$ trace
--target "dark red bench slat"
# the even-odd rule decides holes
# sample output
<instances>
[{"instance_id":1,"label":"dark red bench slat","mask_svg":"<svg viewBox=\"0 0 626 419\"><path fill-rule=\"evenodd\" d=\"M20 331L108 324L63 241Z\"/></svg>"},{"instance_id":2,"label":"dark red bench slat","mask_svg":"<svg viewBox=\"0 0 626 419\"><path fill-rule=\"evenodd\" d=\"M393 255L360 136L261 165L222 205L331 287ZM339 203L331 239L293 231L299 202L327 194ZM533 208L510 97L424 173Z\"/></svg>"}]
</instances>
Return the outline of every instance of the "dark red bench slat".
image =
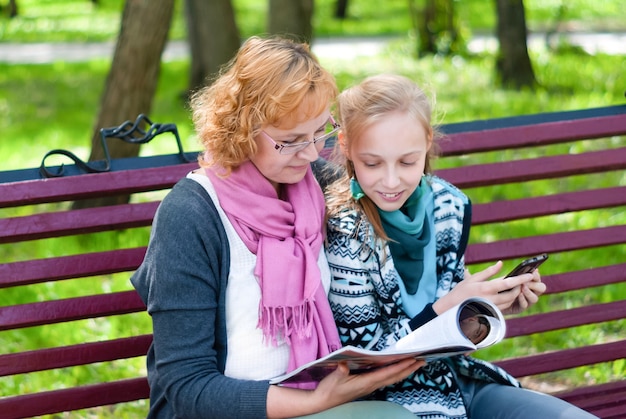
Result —
<instances>
[{"instance_id":1,"label":"dark red bench slat","mask_svg":"<svg viewBox=\"0 0 626 419\"><path fill-rule=\"evenodd\" d=\"M70 388L4 398L0 398L0 418L27 418L49 414L83 409L149 398L149 386L146 378L141 377L91 385Z\"/></svg>"},{"instance_id":2,"label":"dark red bench slat","mask_svg":"<svg viewBox=\"0 0 626 419\"><path fill-rule=\"evenodd\" d=\"M624 419L626 416L626 408L623 406L626 402L626 397L622 394L616 394L614 398L614 402L610 406L606 407L599 407L595 408L593 406L591 411L598 417L604 419Z\"/></svg>"},{"instance_id":3,"label":"dark red bench slat","mask_svg":"<svg viewBox=\"0 0 626 419\"><path fill-rule=\"evenodd\" d=\"M0 219L0 243L9 243L53 237L60 237L64 236L147 226L151 225L153 217L160 202L147 202L145 203L130 204L47 213L43 213L20 217Z\"/></svg>"},{"instance_id":4,"label":"dark red bench slat","mask_svg":"<svg viewBox=\"0 0 626 419\"><path fill-rule=\"evenodd\" d=\"M622 282L626 282L626 262L619 264L564 273L542 276L542 281L546 283L547 287L545 295L575 290L583 289Z\"/></svg>"},{"instance_id":5,"label":"dark red bench slat","mask_svg":"<svg viewBox=\"0 0 626 419\"><path fill-rule=\"evenodd\" d=\"M76 255L16 262L4 264L0 264L0 289L15 286L68 279L123 272L133 271L140 265L145 255L146 247L140 247Z\"/></svg>"},{"instance_id":6,"label":"dark red bench slat","mask_svg":"<svg viewBox=\"0 0 626 419\"><path fill-rule=\"evenodd\" d=\"M34 326L44 325L90 318L131 313L145 310L145 306L135 290L105 294L48 301L10 306L0 307L0 330L8 330Z\"/></svg>"},{"instance_id":7,"label":"dark red bench slat","mask_svg":"<svg viewBox=\"0 0 626 419\"><path fill-rule=\"evenodd\" d=\"M67 216L67 212L48 213L5 219L0 219L0 243L6 243L45 238L146 226L150 225L159 202L144 203L76 210L71 218ZM474 205L472 220L474 225L513 220L580 210L611 207L626 204L626 186L596 190L582 191L516 200L494 202Z\"/></svg>"},{"instance_id":8,"label":"dark red bench slat","mask_svg":"<svg viewBox=\"0 0 626 419\"><path fill-rule=\"evenodd\" d=\"M520 377L546 373L572 368L584 365L591 365L597 363L613 361L626 357L626 340L622 340L614 342L605 343L560 350L558 351L527 356L516 358L497 361L495 363L516 377Z\"/></svg>"},{"instance_id":9,"label":"dark red bench slat","mask_svg":"<svg viewBox=\"0 0 626 419\"><path fill-rule=\"evenodd\" d=\"M619 381L594 385L556 393L554 395L587 410L591 410L600 417L605 418L622 418L626 417L626 379Z\"/></svg>"},{"instance_id":10,"label":"dark red bench slat","mask_svg":"<svg viewBox=\"0 0 626 419\"><path fill-rule=\"evenodd\" d=\"M600 303L564 310L554 311L514 318L510 318L506 320L507 329L506 338L515 337L585 325L598 323L626 318L626 300L621 300L605 303Z\"/></svg>"},{"instance_id":11,"label":"dark red bench slat","mask_svg":"<svg viewBox=\"0 0 626 419\"><path fill-rule=\"evenodd\" d=\"M466 263L471 264L524 257L542 253L553 253L626 243L626 225L613 226L586 230L582 230L504 240L487 243L473 243L469 245L466 254Z\"/></svg>"},{"instance_id":12,"label":"dark red bench slat","mask_svg":"<svg viewBox=\"0 0 626 419\"><path fill-rule=\"evenodd\" d=\"M626 147L577 154L553 156L469 166L437 170L435 173L440 177L454 184L461 189L483 186L489 186L543 179L549 179L568 176L595 173L603 173L609 171L626 169Z\"/></svg>"},{"instance_id":13,"label":"dark red bench slat","mask_svg":"<svg viewBox=\"0 0 626 419\"><path fill-rule=\"evenodd\" d=\"M152 335L142 335L97 342L84 343L75 345L41 349L24 352L0 355L0 376L5 376L45 370L90 364L100 362L131 358L145 355L152 341Z\"/></svg>"},{"instance_id":14,"label":"dark red bench slat","mask_svg":"<svg viewBox=\"0 0 626 419\"><path fill-rule=\"evenodd\" d=\"M189 163L163 167L100 173L47 179L43 180L39 179L27 181L0 184L0 208L45 203L73 200L160 190L170 188L190 171L198 167L197 163Z\"/></svg>"},{"instance_id":15,"label":"dark red bench slat","mask_svg":"<svg viewBox=\"0 0 626 419\"><path fill-rule=\"evenodd\" d=\"M453 156L481 152L555 144L583 139L589 139L609 137L626 133L626 115L613 115L564 121L540 123L529 125L459 133L448 135L448 139L441 141L442 155L447 156Z\"/></svg>"},{"instance_id":16,"label":"dark red bench slat","mask_svg":"<svg viewBox=\"0 0 626 419\"><path fill-rule=\"evenodd\" d=\"M477 225L516 220L556 214L594 209L608 208L622 205L626 205L626 186L580 191L505 201L497 201L481 204L473 204L472 209L472 225Z\"/></svg>"}]
</instances>

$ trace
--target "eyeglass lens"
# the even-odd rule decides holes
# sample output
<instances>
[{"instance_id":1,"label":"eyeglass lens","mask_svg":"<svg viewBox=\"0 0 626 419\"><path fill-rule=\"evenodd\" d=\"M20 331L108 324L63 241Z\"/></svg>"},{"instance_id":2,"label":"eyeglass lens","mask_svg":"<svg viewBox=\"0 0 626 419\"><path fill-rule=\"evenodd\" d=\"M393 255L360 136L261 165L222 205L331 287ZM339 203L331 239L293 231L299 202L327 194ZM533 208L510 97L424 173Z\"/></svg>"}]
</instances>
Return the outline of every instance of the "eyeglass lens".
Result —
<instances>
[{"instance_id":1,"label":"eyeglass lens","mask_svg":"<svg viewBox=\"0 0 626 419\"><path fill-rule=\"evenodd\" d=\"M329 120L326 124L324 128L324 133L315 137L314 137L312 141L304 141L296 143L286 144L282 145L279 151L282 154L290 154L295 153L304 149L312 143L319 144L335 136L336 132L338 131L339 127L335 125Z\"/></svg>"}]
</instances>

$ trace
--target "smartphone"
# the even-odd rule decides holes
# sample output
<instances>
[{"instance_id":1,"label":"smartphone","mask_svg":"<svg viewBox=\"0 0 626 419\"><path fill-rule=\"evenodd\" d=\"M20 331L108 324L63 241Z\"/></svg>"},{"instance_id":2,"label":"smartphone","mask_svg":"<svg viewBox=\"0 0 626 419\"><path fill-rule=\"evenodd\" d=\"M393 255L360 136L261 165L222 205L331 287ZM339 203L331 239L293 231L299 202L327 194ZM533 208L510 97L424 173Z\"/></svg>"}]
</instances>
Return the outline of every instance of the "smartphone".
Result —
<instances>
[{"instance_id":1,"label":"smartphone","mask_svg":"<svg viewBox=\"0 0 626 419\"><path fill-rule=\"evenodd\" d=\"M527 259L523 261L513 269L510 273L505 276L505 278L510 277L517 276L523 274L532 272L539 267L542 263L548 259L548 254L544 253Z\"/></svg>"}]
</instances>

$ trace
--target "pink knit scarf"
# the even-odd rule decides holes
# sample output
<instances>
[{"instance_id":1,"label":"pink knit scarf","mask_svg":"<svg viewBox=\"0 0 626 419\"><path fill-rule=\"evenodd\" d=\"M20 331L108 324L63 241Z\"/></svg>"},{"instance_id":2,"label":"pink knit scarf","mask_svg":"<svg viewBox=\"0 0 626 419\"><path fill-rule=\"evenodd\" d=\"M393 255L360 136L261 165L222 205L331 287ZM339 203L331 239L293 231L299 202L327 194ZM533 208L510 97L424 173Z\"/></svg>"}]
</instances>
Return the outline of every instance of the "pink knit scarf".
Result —
<instances>
[{"instance_id":1,"label":"pink knit scarf","mask_svg":"<svg viewBox=\"0 0 626 419\"><path fill-rule=\"evenodd\" d=\"M321 275L317 262L323 242L322 227L324 220L324 198L310 168L302 181L294 184L283 184L283 199L279 199L274 188L251 161L247 161L225 178L218 176L220 168L206 169L207 173L217 193L221 206L248 249L257 256L255 271L261 290L258 327L262 328L265 337L275 344L278 338L283 338L290 346L289 371L327 354L341 346L329 303L321 281Z\"/></svg>"}]
</instances>

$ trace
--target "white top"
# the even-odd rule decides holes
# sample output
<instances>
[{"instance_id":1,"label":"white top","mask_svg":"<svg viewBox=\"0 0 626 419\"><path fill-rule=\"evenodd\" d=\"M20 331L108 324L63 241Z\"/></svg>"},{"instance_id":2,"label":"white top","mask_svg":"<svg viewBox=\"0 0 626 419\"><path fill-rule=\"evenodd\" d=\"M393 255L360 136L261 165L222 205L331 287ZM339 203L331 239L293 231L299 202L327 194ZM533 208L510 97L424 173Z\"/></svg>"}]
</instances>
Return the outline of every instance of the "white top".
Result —
<instances>
[{"instance_id":1,"label":"white top","mask_svg":"<svg viewBox=\"0 0 626 419\"><path fill-rule=\"evenodd\" d=\"M190 173L187 177L197 182L205 188L215 204L229 241L230 253L230 265L228 283L226 291L226 320L228 351L226 362L225 375L231 377L241 379L264 380L286 373L289 357L289 347L280 340L277 347L268 342L264 342L262 330L257 327L259 316L259 307L261 295L260 287L254 274L254 269L256 265L256 255L250 252L239 236L220 205L217 195L209 178L203 175ZM330 273L323 247L318 258L318 263L322 276L322 282L327 295L330 283Z\"/></svg>"}]
</instances>

